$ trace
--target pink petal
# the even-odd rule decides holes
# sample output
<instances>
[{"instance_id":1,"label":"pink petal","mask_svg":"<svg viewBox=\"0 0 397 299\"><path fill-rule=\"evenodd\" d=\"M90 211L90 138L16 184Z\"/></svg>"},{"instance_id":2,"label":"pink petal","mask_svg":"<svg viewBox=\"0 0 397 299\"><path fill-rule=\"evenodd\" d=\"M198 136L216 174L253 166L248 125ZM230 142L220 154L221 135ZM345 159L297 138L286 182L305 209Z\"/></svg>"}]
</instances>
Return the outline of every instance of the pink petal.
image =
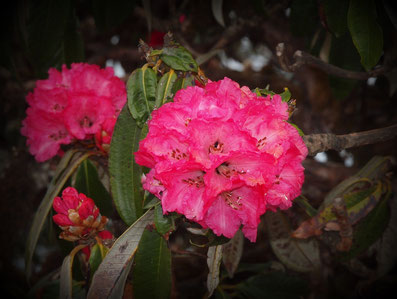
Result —
<instances>
[{"instance_id":1,"label":"pink petal","mask_svg":"<svg viewBox=\"0 0 397 299\"><path fill-rule=\"evenodd\" d=\"M197 164L191 163L181 163L175 167L172 167L159 173L155 172L155 176L160 180L167 192L163 193L162 198L162 205L165 212L175 211L185 215L188 219L192 219L198 221L203 219L205 213L211 203L204 195L205 187L203 177L203 172Z\"/></svg>"},{"instance_id":2,"label":"pink petal","mask_svg":"<svg viewBox=\"0 0 397 299\"><path fill-rule=\"evenodd\" d=\"M218 196L217 198L209 209L205 217L204 221L209 228L211 228L216 235L224 235L225 237L232 238L240 226L241 222L235 210L225 203L223 196Z\"/></svg>"},{"instance_id":3,"label":"pink petal","mask_svg":"<svg viewBox=\"0 0 397 299\"><path fill-rule=\"evenodd\" d=\"M53 203L53 207L56 212L61 214L68 215L68 209L69 209L65 204L63 200L59 197L55 197Z\"/></svg>"},{"instance_id":4,"label":"pink petal","mask_svg":"<svg viewBox=\"0 0 397 299\"><path fill-rule=\"evenodd\" d=\"M74 224L66 215L62 214L57 214L53 216L53 220L57 225L62 226L73 226Z\"/></svg>"},{"instance_id":5,"label":"pink petal","mask_svg":"<svg viewBox=\"0 0 397 299\"><path fill-rule=\"evenodd\" d=\"M69 131L78 139L85 139L87 135L96 133L101 128L101 124L108 118L110 118L114 115L115 111L110 99L106 97L99 97L94 93L73 92L69 94L70 104L64 111L65 124Z\"/></svg>"},{"instance_id":6,"label":"pink petal","mask_svg":"<svg viewBox=\"0 0 397 299\"><path fill-rule=\"evenodd\" d=\"M72 187L68 187L64 189L62 193L62 197L65 205L68 209L76 209L78 206L80 202L79 198L78 197L78 193L76 189Z\"/></svg>"}]
</instances>

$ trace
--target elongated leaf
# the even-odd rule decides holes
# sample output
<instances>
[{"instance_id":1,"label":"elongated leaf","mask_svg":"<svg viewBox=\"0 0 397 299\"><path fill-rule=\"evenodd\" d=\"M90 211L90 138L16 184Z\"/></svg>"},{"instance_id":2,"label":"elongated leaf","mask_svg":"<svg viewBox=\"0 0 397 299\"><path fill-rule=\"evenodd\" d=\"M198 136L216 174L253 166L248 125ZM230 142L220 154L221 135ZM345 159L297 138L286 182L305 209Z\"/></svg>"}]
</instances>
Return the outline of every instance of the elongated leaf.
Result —
<instances>
[{"instance_id":1,"label":"elongated leaf","mask_svg":"<svg viewBox=\"0 0 397 299\"><path fill-rule=\"evenodd\" d=\"M133 265L133 259L131 259L127 264L125 268L123 269L121 274L114 287L111 292L110 296L107 298L112 299L116 299L125 298L123 297L124 295L125 287L129 273L130 273L132 265Z\"/></svg>"},{"instance_id":2,"label":"elongated leaf","mask_svg":"<svg viewBox=\"0 0 397 299\"><path fill-rule=\"evenodd\" d=\"M73 249L69 255L64 258L60 274L60 299L71 299L73 298L72 289L73 291L73 286L72 269L74 257L78 251L79 251L87 245L78 245Z\"/></svg>"},{"instance_id":3,"label":"elongated leaf","mask_svg":"<svg viewBox=\"0 0 397 299\"><path fill-rule=\"evenodd\" d=\"M314 270L321 266L319 246L316 239L303 240L291 238L291 227L286 217L280 212L275 213L271 212L267 212L265 215L267 229L270 239L270 243L274 253L289 269L300 272L309 272Z\"/></svg>"},{"instance_id":4,"label":"elongated leaf","mask_svg":"<svg viewBox=\"0 0 397 299\"><path fill-rule=\"evenodd\" d=\"M113 133L109 157L109 169L111 190L118 213L126 224L130 225L136 221L142 214L143 191L141 187L141 180L142 170L140 166L135 163L133 154L138 148L141 133L141 129L139 128L129 112L127 106L125 106L119 116Z\"/></svg>"},{"instance_id":5,"label":"elongated leaf","mask_svg":"<svg viewBox=\"0 0 397 299\"><path fill-rule=\"evenodd\" d=\"M95 165L89 160L85 160L80 166L77 172L74 187L81 193L83 193L94 200L95 203L98 207L102 215L110 216L112 211L112 199L109 193L104 186L99 178L97 170Z\"/></svg>"},{"instance_id":6,"label":"elongated leaf","mask_svg":"<svg viewBox=\"0 0 397 299\"><path fill-rule=\"evenodd\" d=\"M187 71L198 72L198 66L196 62L188 50L181 46L177 45L174 47L165 47L160 55L160 59L171 68L175 70L183 71Z\"/></svg>"},{"instance_id":7,"label":"elongated leaf","mask_svg":"<svg viewBox=\"0 0 397 299\"><path fill-rule=\"evenodd\" d=\"M129 227L115 242L98 268L93 278L93 280L87 296L88 299L95 299L108 298L117 286L117 284L123 274L124 269L126 269L131 261L137 249L140 240L146 226L153 221L154 214L152 210L149 210Z\"/></svg>"},{"instance_id":8,"label":"elongated leaf","mask_svg":"<svg viewBox=\"0 0 397 299\"><path fill-rule=\"evenodd\" d=\"M233 278L235 271L236 271L240 261L243 252L244 242L244 238L243 234L241 230L238 230L232 239L227 243L223 245L223 256L222 260L230 278Z\"/></svg>"},{"instance_id":9,"label":"elongated leaf","mask_svg":"<svg viewBox=\"0 0 397 299\"><path fill-rule=\"evenodd\" d=\"M100 264L105 257L109 249L102 244L98 243L91 248L90 259L89 257L90 273L91 277L92 277L98 268Z\"/></svg>"},{"instance_id":10,"label":"elongated leaf","mask_svg":"<svg viewBox=\"0 0 397 299\"><path fill-rule=\"evenodd\" d=\"M328 193L323 202L318 209L321 210L332 203L334 199L341 196L341 195L361 186L368 184L368 182L372 180L376 180L381 178L389 171L391 164L390 157L375 156L360 170L354 175L343 181L336 186Z\"/></svg>"},{"instance_id":11,"label":"elongated leaf","mask_svg":"<svg viewBox=\"0 0 397 299\"><path fill-rule=\"evenodd\" d=\"M168 232L173 229L175 229L173 222L173 221L170 215L169 216L163 215L163 211L161 205L156 205L155 208L155 213L154 217L155 225L157 232L161 234L162 235Z\"/></svg>"},{"instance_id":12,"label":"elongated leaf","mask_svg":"<svg viewBox=\"0 0 397 299\"><path fill-rule=\"evenodd\" d=\"M73 150L66 153L60 162L54 177L51 182L45 195L34 217L28 236L25 254L25 268L28 279L30 278L32 263L32 259L38 239L42 230L46 217L51 209L53 200L59 193L68 179L82 162L91 155L95 154L94 152L82 153Z\"/></svg>"},{"instance_id":13,"label":"elongated leaf","mask_svg":"<svg viewBox=\"0 0 397 299\"><path fill-rule=\"evenodd\" d=\"M377 277L381 277L385 275L395 267L397 260L397 250L396 252L397 244L397 194L394 193L392 197L389 201L390 217L387 228L385 230L377 247L377 258L376 256L377 263L377 267L376 271L377 273Z\"/></svg>"},{"instance_id":14,"label":"elongated leaf","mask_svg":"<svg viewBox=\"0 0 397 299\"><path fill-rule=\"evenodd\" d=\"M353 225L366 216L377 204L380 200L382 195L382 184L379 180L376 184L356 191L344 194L342 198L347 210L347 216L351 225ZM322 229L325 228L328 230L339 230L339 226L337 222L337 218L334 212L334 204L330 204L319 211L317 215L302 223L296 231L294 231L292 235L296 238L306 238L315 235L319 235L322 233Z\"/></svg>"},{"instance_id":15,"label":"elongated leaf","mask_svg":"<svg viewBox=\"0 0 397 299\"><path fill-rule=\"evenodd\" d=\"M156 97L155 107L159 108L162 105L173 95L172 93L172 89L174 84L177 79L177 76L174 70L170 70L170 72L166 73L160 80L158 84L157 92Z\"/></svg>"},{"instance_id":16,"label":"elongated leaf","mask_svg":"<svg viewBox=\"0 0 397 299\"><path fill-rule=\"evenodd\" d=\"M382 54L383 48L383 33L381 28L377 22L376 6L374 0L350 0L350 3L348 13L348 25L354 44L358 51L361 57L361 63L367 71L373 68L378 62Z\"/></svg>"},{"instance_id":17,"label":"elongated leaf","mask_svg":"<svg viewBox=\"0 0 397 299\"><path fill-rule=\"evenodd\" d=\"M212 0L211 4L212 10L212 12L217 22L223 27L225 27L225 23L224 21L222 9L223 5L223 0Z\"/></svg>"},{"instance_id":18,"label":"elongated leaf","mask_svg":"<svg viewBox=\"0 0 397 299\"><path fill-rule=\"evenodd\" d=\"M184 89L189 86L193 86L194 84L194 78L192 75L188 74L188 75L182 78L177 79L173 86L172 91L173 94L175 95L178 90L183 89Z\"/></svg>"},{"instance_id":19,"label":"elongated leaf","mask_svg":"<svg viewBox=\"0 0 397 299\"><path fill-rule=\"evenodd\" d=\"M210 298L214 291L217 287L219 283L220 266L222 259L222 255L223 247L222 245L218 245L216 246L211 246L208 248L207 257L207 263L209 270L209 272L207 278L207 287L209 293L208 296Z\"/></svg>"},{"instance_id":20,"label":"elongated leaf","mask_svg":"<svg viewBox=\"0 0 397 299\"><path fill-rule=\"evenodd\" d=\"M143 298L169 298L171 289L171 253L167 245L167 242L155 231L145 230L142 236L134 262L135 265L133 269L133 288L134 298L138 299Z\"/></svg>"},{"instance_id":21,"label":"elongated leaf","mask_svg":"<svg viewBox=\"0 0 397 299\"><path fill-rule=\"evenodd\" d=\"M156 97L157 80L156 73L150 68L145 66L141 68L134 71L130 76L128 80L127 85L128 107L133 117L136 121L139 127L143 126L149 117L151 112L154 108Z\"/></svg>"},{"instance_id":22,"label":"elongated leaf","mask_svg":"<svg viewBox=\"0 0 397 299\"><path fill-rule=\"evenodd\" d=\"M390 193L388 193L368 215L368 216L358 223L354 231L353 236L353 243L350 251L340 255L340 260L345 261L355 257L366 250L370 246L378 239L380 238L386 227L389 219L388 198L389 200Z\"/></svg>"}]
</instances>

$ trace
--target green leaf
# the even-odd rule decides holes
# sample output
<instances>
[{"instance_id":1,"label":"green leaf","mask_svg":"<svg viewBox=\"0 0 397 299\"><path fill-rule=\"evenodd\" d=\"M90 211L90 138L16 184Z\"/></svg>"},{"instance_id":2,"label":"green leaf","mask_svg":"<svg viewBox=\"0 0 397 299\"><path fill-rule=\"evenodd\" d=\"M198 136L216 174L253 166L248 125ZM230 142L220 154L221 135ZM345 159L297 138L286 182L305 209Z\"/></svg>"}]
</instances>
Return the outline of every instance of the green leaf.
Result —
<instances>
[{"instance_id":1,"label":"green leaf","mask_svg":"<svg viewBox=\"0 0 397 299\"><path fill-rule=\"evenodd\" d=\"M301 194L301 195L296 198L295 197L294 203L298 204L306 213L308 216L313 217L317 215L318 211L310 205L309 201L306 197Z\"/></svg>"},{"instance_id":2,"label":"green leaf","mask_svg":"<svg viewBox=\"0 0 397 299\"><path fill-rule=\"evenodd\" d=\"M296 276L294 276L281 272L272 272L265 274L260 274L249 278L238 286L237 291L237 298L262 299L262 298L271 299L292 299L305 298L308 294L309 289L306 281Z\"/></svg>"},{"instance_id":3,"label":"green leaf","mask_svg":"<svg viewBox=\"0 0 397 299\"><path fill-rule=\"evenodd\" d=\"M150 68L146 66L141 68L134 71L130 76L128 80L127 85L128 107L133 117L136 121L139 127L142 127L145 123L154 107L156 98L157 78L156 73Z\"/></svg>"},{"instance_id":4,"label":"green leaf","mask_svg":"<svg viewBox=\"0 0 397 299\"><path fill-rule=\"evenodd\" d=\"M41 77L45 77L49 68L52 67L61 65L63 61L63 42L66 25L69 16L71 4L69 0L40 0L28 2L32 5L29 13L28 32L28 44L30 60L39 76Z\"/></svg>"},{"instance_id":5,"label":"green leaf","mask_svg":"<svg viewBox=\"0 0 397 299\"><path fill-rule=\"evenodd\" d=\"M100 180L98 174L96 167L91 161L85 160L80 166L77 172L74 187L81 193L83 193L94 200L102 215L110 216L112 211L112 199L109 193Z\"/></svg>"},{"instance_id":6,"label":"green leaf","mask_svg":"<svg viewBox=\"0 0 397 299\"><path fill-rule=\"evenodd\" d=\"M223 27L225 27L225 23L224 21L222 9L223 5L223 0L212 0L211 3L212 12L217 22Z\"/></svg>"},{"instance_id":7,"label":"green leaf","mask_svg":"<svg viewBox=\"0 0 397 299\"><path fill-rule=\"evenodd\" d=\"M62 299L70 299L74 298L73 295L73 284L72 271L73 261L76 254L79 251L87 245L78 245L73 249L69 255L64 258L61 269L60 274L60 294L59 298Z\"/></svg>"},{"instance_id":8,"label":"green leaf","mask_svg":"<svg viewBox=\"0 0 397 299\"><path fill-rule=\"evenodd\" d=\"M183 71L187 71L198 72L198 66L196 62L189 51L188 51L183 47L179 45L174 46L176 47L167 47L163 48L162 54L160 55L160 59L171 68L175 70Z\"/></svg>"},{"instance_id":9,"label":"green leaf","mask_svg":"<svg viewBox=\"0 0 397 299\"><path fill-rule=\"evenodd\" d=\"M360 189L345 193L340 195L342 198L347 211L347 216L351 225L355 224L361 219L366 217L369 212L375 207L380 200L382 195L382 183L379 181L372 185L363 187ZM303 222L293 234L294 237L299 238L306 238L315 235L321 234L323 229L328 231L335 230L335 225L337 222L337 217L334 211L334 203L332 203L320 209L318 213L313 217Z\"/></svg>"},{"instance_id":10,"label":"green leaf","mask_svg":"<svg viewBox=\"0 0 397 299\"><path fill-rule=\"evenodd\" d=\"M348 13L348 25L354 44L358 51L361 57L361 63L367 71L373 68L378 62L382 54L383 48L383 33L381 28L377 22L376 6L374 0L351 0L350 3Z\"/></svg>"},{"instance_id":11,"label":"green leaf","mask_svg":"<svg viewBox=\"0 0 397 299\"><path fill-rule=\"evenodd\" d=\"M91 278L92 278L94 274L105 257L109 249L102 244L98 243L91 248L90 259L89 257L90 272Z\"/></svg>"},{"instance_id":12,"label":"green leaf","mask_svg":"<svg viewBox=\"0 0 397 299\"><path fill-rule=\"evenodd\" d=\"M160 78L157 89L155 107L158 108L162 105L167 102L167 100L173 96L172 89L177 79L177 76L174 70L171 69L170 71Z\"/></svg>"},{"instance_id":13,"label":"green leaf","mask_svg":"<svg viewBox=\"0 0 397 299\"><path fill-rule=\"evenodd\" d=\"M162 235L174 229L175 229L173 222L172 216L170 215L163 215L163 211L161 205L156 205L155 208L155 212L154 216L155 226L158 233Z\"/></svg>"},{"instance_id":14,"label":"green leaf","mask_svg":"<svg viewBox=\"0 0 397 299\"><path fill-rule=\"evenodd\" d=\"M337 38L343 35L347 32L347 15L349 4L349 0L333 1L335 0L323 0L324 8L326 16L327 24L330 30L334 33Z\"/></svg>"},{"instance_id":15,"label":"green leaf","mask_svg":"<svg viewBox=\"0 0 397 299\"><path fill-rule=\"evenodd\" d=\"M178 90L183 89L184 89L189 86L193 86L194 84L194 78L191 74L187 74L187 75L181 78L177 79L173 86L172 90L172 94L174 94L175 95Z\"/></svg>"},{"instance_id":16,"label":"green leaf","mask_svg":"<svg viewBox=\"0 0 397 299\"><path fill-rule=\"evenodd\" d=\"M125 105L118 118L113 134L110 148L109 159L109 170L111 191L118 213L126 224L130 225L136 221L142 214L143 190L141 186L142 167L135 163L133 153L138 150L139 143L141 135L141 129L137 126L135 121L131 116L126 105Z\"/></svg>"},{"instance_id":17,"label":"green leaf","mask_svg":"<svg viewBox=\"0 0 397 299\"><path fill-rule=\"evenodd\" d=\"M125 281L120 281L122 277L126 280L126 276L124 271L129 265L137 249L140 240L146 226L153 221L153 211L149 210L125 231L115 242L98 268L93 278L92 283L87 296L88 299L94 299L109 298L113 294L114 290L118 288L118 284Z\"/></svg>"},{"instance_id":18,"label":"green leaf","mask_svg":"<svg viewBox=\"0 0 397 299\"><path fill-rule=\"evenodd\" d=\"M220 277L219 279L220 271L220 265L222 260L222 256L223 246L221 245L217 245L215 246L211 246L208 248L207 257L207 263L209 271L207 278L207 288L209 293L207 297L211 297L212 294L217 287L219 283Z\"/></svg>"},{"instance_id":19,"label":"green leaf","mask_svg":"<svg viewBox=\"0 0 397 299\"><path fill-rule=\"evenodd\" d=\"M391 158L387 157L375 156L360 170L354 175L343 181L336 186L328 193L323 202L320 206L318 210L322 210L327 206L333 203L334 199L341 196L341 195L361 186L367 184L369 180L376 180L381 178L390 170Z\"/></svg>"},{"instance_id":20,"label":"green leaf","mask_svg":"<svg viewBox=\"0 0 397 299\"><path fill-rule=\"evenodd\" d=\"M265 213L265 218L271 246L275 254L280 260L284 264L290 269L299 272L309 272L319 268L321 264L319 247L316 239L303 240L291 238L291 227L289 221L280 211L275 213L269 211Z\"/></svg>"},{"instance_id":21,"label":"green leaf","mask_svg":"<svg viewBox=\"0 0 397 299\"><path fill-rule=\"evenodd\" d=\"M132 13L135 6L136 6L137 0L120 0L116 1L98 0L93 0L92 5L95 22L95 24L99 31L108 31L124 22L125 19Z\"/></svg>"},{"instance_id":22,"label":"green leaf","mask_svg":"<svg viewBox=\"0 0 397 299\"><path fill-rule=\"evenodd\" d=\"M291 94L288 88L284 88L284 92L283 92L280 94L278 95L280 95L283 102L288 102L291 98Z\"/></svg>"},{"instance_id":23,"label":"green leaf","mask_svg":"<svg viewBox=\"0 0 397 299\"><path fill-rule=\"evenodd\" d=\"M133 276L133 288L134 298L138 299L143 298L169 298L171 290L171 253L167 245L167 242L155 231L144 230L134 261Z\"/></svg>"},{"instance_id":24,"label":"green leaf","mask_svg":"<svg viewBox=\"0 0 397 299\"><path fill-rule=\"evenodd\" d=\"M389 193L388 195L383 197L383 198L373 210L363 219L358 223L354 230L353 237L353 243L351 248L348 252L341 254L339 258L342 261L346 261L357 256L363 252L367 249L378 239L379 239L386 228L389 220L389 212L388 205Z\"/></svg>"},{"instance_id":25,"label":"green leaf","mask_svg":"<svg viewBox=\"0 0 397 299\"><path fill-rule=\"evenodd\" d=\"M54 197L58 195L68 179L82 162L90 156L96 153L93 152L82 153L75 150L71 150L66 152L58 165L56 172L38 209L34 216L33 222L30 229L27 241L25 256L25 267L28 280L30 278L32 266L32 259L36 246L39 237L48 214L51 209Z\"/></svg>"}]
</instances>

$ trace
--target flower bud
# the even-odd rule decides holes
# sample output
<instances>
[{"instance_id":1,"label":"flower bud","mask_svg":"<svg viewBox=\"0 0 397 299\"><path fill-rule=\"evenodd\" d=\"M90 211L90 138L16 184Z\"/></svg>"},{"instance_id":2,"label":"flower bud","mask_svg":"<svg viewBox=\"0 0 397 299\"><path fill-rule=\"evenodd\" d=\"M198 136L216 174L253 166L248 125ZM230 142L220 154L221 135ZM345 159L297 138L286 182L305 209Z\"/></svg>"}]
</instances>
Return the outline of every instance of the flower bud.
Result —
<instances>
[{"instance_id":1,"label":"flower bud","mask_svg":"<svg viewBox=\"0 0 397 299\"><path fill-rule=\"evenodd\" d=\"M103 231L108 219L100 214L99 210L92 199L81 193L78 193L76 189L68 186L62 193L62 197L54 197L53 208L59 214L53 215L53 221L63 230L59 237L61 238L70 241L86 240L95 237L99 232Z\"/></svg>"}]
</instances>

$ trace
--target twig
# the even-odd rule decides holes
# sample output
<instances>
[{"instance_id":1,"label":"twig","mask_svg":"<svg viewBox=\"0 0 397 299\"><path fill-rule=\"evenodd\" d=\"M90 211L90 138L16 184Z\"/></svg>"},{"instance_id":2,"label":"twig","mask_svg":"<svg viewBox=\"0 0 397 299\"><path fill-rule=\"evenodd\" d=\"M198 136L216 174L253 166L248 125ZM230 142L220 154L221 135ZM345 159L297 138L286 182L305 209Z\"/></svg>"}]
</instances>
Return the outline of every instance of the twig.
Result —
<instances>
[{"instance_id":1,"label":"twig","mask_svg":"<svg viewBox=\"0 0 397 299\"><path fill-rule=\"evenodd\" d=\"M303 139L309 151L309 155L312 156L316 155L317 153L329 150L334 150L339 151L343 149L377 143L389 140L397 136L397 124L391 126L383 128L360 132L342 135L328 134L313 134L304 136Z\"/></svg>"},{"instance_id":2,"label":"twig","mask_svg":"<svg viewBox=\"0 0 397 299\"><path fill-rule=\"evenodd\" d=\"M340 77L352 79L362 80L366 80L371 77L375 77L383 74L391 70L389 67L383 66L371 71L367 72L359 72L347 70L341 68L327 63L320 59L314 56L300 50L295 51L293 57L295 61L293 64L290 64L285 54L285 43L279 43L276 48L276 54L278 58L280 64L283 69L288 72L293 72L295 71L304 65L313 65L319 68L328 74Z\"/></svg>"}]
</instances>

